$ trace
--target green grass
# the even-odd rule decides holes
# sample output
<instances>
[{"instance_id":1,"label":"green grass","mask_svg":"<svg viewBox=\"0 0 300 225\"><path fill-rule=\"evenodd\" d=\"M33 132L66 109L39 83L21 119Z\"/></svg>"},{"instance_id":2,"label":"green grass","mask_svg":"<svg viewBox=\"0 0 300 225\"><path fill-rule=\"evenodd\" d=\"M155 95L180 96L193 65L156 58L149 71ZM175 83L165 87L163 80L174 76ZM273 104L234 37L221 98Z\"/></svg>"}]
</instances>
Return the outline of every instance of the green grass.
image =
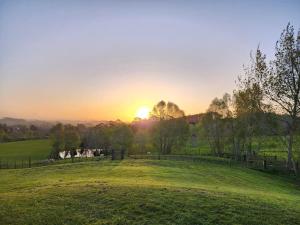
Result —
<instances>
[{"instance_id":1,"label":"green grass","mask_svg":"<svg viewBox=\"0 0 300 225\"><path fill-rule=\"evenodd\" d=\"M240 167L230 167L221 164L209 162L202 162L198 163L162 160L137 160L111 161L106 160L81 163L55 165L28 169L6 170L0 170L0 224L125 224L263 224L300 224L300 189L293 180Z\"/></svg>"},{"instance_id":2,"label":"green grass","mask_svg":"<svg viewBox=\"0 0 300 225\"><path fill-rule=\"evenodd\" d=\"M14 160L29 159L27 158L31 156L32 160L40 160L47 159L50 153L51 149L50 141L48 140L30 140L26 141L21 141L4 143L0 143L0 159L5 160Z\"/></svg>"}]
</instances>

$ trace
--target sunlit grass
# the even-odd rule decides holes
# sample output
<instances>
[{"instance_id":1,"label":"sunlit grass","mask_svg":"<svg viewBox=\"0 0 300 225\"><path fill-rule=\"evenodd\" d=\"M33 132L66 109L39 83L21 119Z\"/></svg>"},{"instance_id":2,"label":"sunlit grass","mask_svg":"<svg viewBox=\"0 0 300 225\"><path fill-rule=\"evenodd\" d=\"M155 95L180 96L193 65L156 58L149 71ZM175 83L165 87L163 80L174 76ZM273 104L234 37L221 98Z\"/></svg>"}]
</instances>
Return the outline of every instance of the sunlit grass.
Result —
<instances>
[{"instance_id":1,"label":"sunlit grass","mask_svg":"<svg viewBox=\"0 0 300 225\"><path fill-rule=\"evenodd\" d=\"M201 224L206 223L219 224L300 224L300 188L291 180L281 177L239 167L230 167L216 163L200 162L196 163L161 160L143 160L107 161L99 161L71 164L66 164L19 170L1 170L0 197L0 224L118 224Z\"/></svg>"},{"instance_id":2,"label":"sunlit grass","mask_svg":"<svg viewBox=\"0 0 300 225\"><path fill-rule=\"evenodd\" d=\"M0 143L0 159L5 160L13 160L28 159L28 157L31 157L31 159L36 160L42 160L47 159L50 153L51 149L51 147L50 140L46 139L42 139L44 140L33 140L21 141L4 143Z\"/></svg>"}]
</instances>

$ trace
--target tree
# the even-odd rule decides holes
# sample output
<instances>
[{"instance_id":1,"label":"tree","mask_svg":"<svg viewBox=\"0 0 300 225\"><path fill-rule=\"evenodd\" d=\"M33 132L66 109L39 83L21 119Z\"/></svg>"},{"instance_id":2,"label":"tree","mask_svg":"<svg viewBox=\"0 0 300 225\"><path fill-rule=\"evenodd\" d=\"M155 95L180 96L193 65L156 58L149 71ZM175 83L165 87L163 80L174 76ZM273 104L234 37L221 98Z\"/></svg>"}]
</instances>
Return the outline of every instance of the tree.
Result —
<instances>
[{"instance_id":1,"label":"tree","mask_svg":"<svg viewBox=\"0 0 300 225\"><path fill-rule=\"evenodd\" d=\"M6 124L0 124L0 142L4 142L9 140L8 134L9 130Z\"/></svg>"},{"instance_id":2,"label":"tree","mask_svg":"<svg viewBox=\"0 0 300 225\"><path fill-rule=\"evenodd\" d=\"M290 170L293 165L293 150L294 134L298 125L300 110L300 30L296 39L294 33L294 28L289 23L281 34L279 41L276 44L275 58L268 67L265 61L265 54L264 56L258 48L256 55L256 75L260 80L265 96L271 101L276 112L287 115L285 121L287 125L287 145L288 155L287 166Z\"/></svg>"},{"instance_id":3,"label":"tree","mask_svg":"<svg viewBox=\"0 0 300 225\"><path fill-rule=\"evenodd\" d=\"M184 111L180 109L177 105L171 102L166 103L165 101L160 101L154 106L151 113L150 112L150 117L156 120L166 120L176 118L184 117Z\"/></svg>"},{"instance_id":4,"label":"tree","mask_svg":"<svg viewBox=\"0 0 300 225\"><path fill-rule=\"evenodd\" d=\"M117 123L112 127L111 138L111 142L113 150L118 150L122 152L122 156L124 156L125 152L131 147L133 139L133 133L131 129L127 124L123 123Z\"/></svg>"},{"instance_id":5,"label":"tree","mask_svg":"<svg viewBox=\"0 0 300 225\"><path fill-rule=\"evenodd\" d=\"M168 154L172 152L172 148L181 146L185 144L188 138L189 132L189 126L184 117L184 112L175 104L171 102L166 103L163 101L161 101L155 105L150 115L152 119L156 121L152 129L152 138L154 146L159 149L159 154Z\"/></svg>"},{"instance_id":6,"label":"tree","mask_svg":"<svg viewBox=\"0 0 300 225\"><path fill-rule=\"evenodd\" d=\"M215 98L211 103L208 109L206 114L203 116L202 123L204 130L205 135L210 145L212 152L216 155L221 156L224 152L226 142L229 135L228 135L227 131L229 119L232 118L232 113L230 107L231 98L229 94L225 93L222 98Z\"/></svg>"},{"instance_id":7,"label":"tree","mask_svg":"<svg viewBox=\"0 0 300 225\"><path fill-rule=\"evenodd\" d=\"M80 144L80 137L78 132L76 128L77 127L75 127L71 125L65 125L64 129L64 133L65 149L67 155L70 151L70 154L72 158L76 155L76 151Z\"/></svg>"},{"instance_id":8,"label":"tree","mask_svg":"<svg viewBox=\"0 0 300 225\"><path fill-rule=\"evenodd\" d=\"M96 149L100 149L104 150L105 154L107 154L107 152L111 144L110 141L111 132L111 128L109 125L103 124L98 124L98 125L89 129L84 136L83 141L83 147L88 148Z\"/></svg>"},{"instance_id":9,"label":"tree","mask_svg":"<svg viewBox=\"0 0 300 225\"><path fill-rule=\"evenodd\" d=\"M140 153L145 153L147 148L148 136L149 136L148 133L149 133L148 130L144 129L137 129L134 134L133 145L134 143L135 149L134 147L135 153L142 154Z\"/></svg>"},{"instance_id":10,"label":"tree","mask_svg":"<svg viewBox=\"0 0 300 225\"><path fill-rule=\"evenodd\" d=\"M64 131L64 127L60 122L53 127L52 128L50 132L50 139L52 143L52 150L50 154L50 158L57 159L59 159L59 152L64 150L65 146Z\"/></svg>"},{"instance_id":11,"label":"tree","mask_svg":"<svg viewBox=\"0 0 300 225\"><path fill-rule=\"evenodd\" d=\"M230 109L231 100L231 96L227 93L225 93L222 98L215 98L211 103L207 111L209 112L213 112L218 114L222 117L221 118L231 117L232 116L232 112Z\"/></svg>"},{"instance_id":12,"label":"tree","mask_svg":"<svg viewBox=\"0 0 300 225\"><path fill-rule=\"evenodd\" d=\"M257 74L257 66L263 62L256 57L254 60L251 56L251 62L250 66L244 69L245 73L244 76L240 76L237 83L238 89L234 91L234 99L233 103L234 111L234 115L236 119L235 128L235 138L237 141L235 144L235 148L237 148L235 152L239 152L241 150L248 154L253 154L253 141L254 137L261 136L263 131L263 127L266 123L266 116L269 115L264 113L270 111L270 106L264 102L264 94L261 86L260 81L256 74Z\"/></svg>"}]
</instances>

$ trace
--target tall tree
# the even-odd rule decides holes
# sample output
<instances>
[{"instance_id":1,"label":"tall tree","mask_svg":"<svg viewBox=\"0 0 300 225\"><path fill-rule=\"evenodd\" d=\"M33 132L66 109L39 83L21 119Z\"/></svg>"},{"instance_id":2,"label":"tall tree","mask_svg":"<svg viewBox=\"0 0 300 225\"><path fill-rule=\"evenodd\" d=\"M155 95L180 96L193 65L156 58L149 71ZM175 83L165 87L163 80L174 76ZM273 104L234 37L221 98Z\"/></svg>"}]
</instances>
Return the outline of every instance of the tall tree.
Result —
<instances>
[{"instance_id":1,"label":"tall tree","mask_svg":"<svg viewBox=\"0 0 300 225\"><path fill-rule=\"evenodd\" d=\"M237 90L234 91L234 99L233 103L234 111L234 115L236 119L236 128L235 135L238 140L236 147L240 150L244 151L248 154L252 154L253 148L253 141L254 137L262 136L261 135L263 131L263 126L266 122L266 116L268 115L263 112L270 112L270 106L264 102L264 96L263 89L261 85L260 79L257 75L258 65L265 65L261 59L257 57L253 58L251 55L251 64L247 67L245 67L243 76L239 76L237 84Z\"/></svg>"},{"instance_id":2,"label":"tall tree","mask_svg":"<svg viewBox=\"0 0 300 225\"><path fill-rule=\"evenodd\" d=\"M275 110L279 113L285 114L287 116L285 121L287 125L287 136L288 156L287 165L289 169L293 167L293 152L294 134L298 125L300 110L300 31L296 39L294 33L294 29L292 25L288 24L281 34L280 38L276 45L275 59L270 63L272 64L268 67L265 62L265 57L258 48L256 58L257 63L256 66L256 74L260 80L265 94L273 104Z\"/></svg>"},{"instance_id":3,"label":"tall tree","mask_svg":"<svg viewBox=\"0 0 300 225\"><path fill-rule=\"evenodd\" d=\"M60 123L59 123L52 127L52 128L50 132L50 138L52 145L52 150L50 154L50 158L57 159L59 159L59 152L64 150L65 146L64 130L64 126Z\"/></svg>"},{"instance_id":4,"label":"tall tree","mask_svg":"<svg viewBox=\"0 0 300 225\"><path fill-rule=\"evenodd\" d=\"M69 151L71 155L71 157L74 157L76 155L76 151L80 144L80 137L78 132L76 128L77 127L75 127L71 125L65 125L64 132L64 137L65 145L66 155Z\"/></svg>"},{"instance_id":5,"label":"tall tree","mask_svg":"<svg viewBox=\"0 0 300 225\"><path fill-rule=\"evenodd\" d=\"M154 106L152 111L150 115L152 119L156 121L153 127L152 132L152 138L154 146L159 149L159 154L168 154L172 152L172 148L182 146L187 141L189 133L189 126L184 116L184 111L180 109L177 105L171 102L167 102L161 101Z\"/></svg>"},{"instance_id":6,"label":"tall tree","mask_svg":"<svg viewBox=\"0 0 300 225\"><path fill-rule=\"evenodd\" d=\"M154 106L150 114L150 117L156 119L161 120L165 120L169 119L176 118L184 117L184 111L180 109L177 105L171 102L166 103L165 101L160 101Z\"/></svg>"},{"instance_id":7,"label":"tall tree","mask_svg":"<svg viewBox=\"0 0 300 225\"><path fill-rule=\"evenodd\" d=\"M220 156L224 153L225 145L228 140L226 139L231 135L228 135L229 127L228 127L230 120L232 117L232 112L230 108L231 102L231 98L229 94L225 93L222 98L215 98L211 103L208 109L206 114L203 116L202 123L204 130L205 135L210 145L212 152L216 155Z\"/></svg>"},{"instance_id":8,"label":"tall tree","mask_svg":"<svg viewBox=\"0 0 300 225\"><path fill-rule=\"evenodd\" d=\"M111 139L112 147L114 150L118 150L122 151L122 156L124 156L124 153L128 151L132 144L133 140L133 134L132 130L127 124L123 123L117 123L111 127Z\"/></svg>"}]
</instances>

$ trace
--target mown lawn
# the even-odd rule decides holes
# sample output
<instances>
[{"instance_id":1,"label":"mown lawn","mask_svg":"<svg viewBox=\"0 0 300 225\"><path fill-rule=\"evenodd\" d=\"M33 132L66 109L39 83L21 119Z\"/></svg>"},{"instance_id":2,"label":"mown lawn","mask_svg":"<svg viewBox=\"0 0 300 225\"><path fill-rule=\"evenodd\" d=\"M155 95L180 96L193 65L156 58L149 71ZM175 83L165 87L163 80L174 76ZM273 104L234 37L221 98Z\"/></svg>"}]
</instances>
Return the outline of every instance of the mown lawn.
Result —
<instances>
[{"instance_id":1,"label":"mown lawn","mask_svg":"<svg viewBox=\"0 0 300 225\"><path fill-rule=\"evenodd\" d=\"M0 143L0 159L5 160L17 160L28 159L29 156L33 160L40 160L47 159L50 153L51 149L50 140L44 139L42 140L35 140L21 141L4 143Z\"/></svg>"},{"instance_id":2,"label":"mown lawn","mask_svg":"<svg viewBox=\"0 0 300 225\"><path fill-rule=\"evenodd\" d=\"M114 161L104 160L82 163L64 164L25 169L9 170L0 170L0 224L140 224L296 224L300 224L300 188L293 180L240 167L230 167L216 163L208 162L186 162L162 160L134 160Z\"/></svg>"}]
</instances>

